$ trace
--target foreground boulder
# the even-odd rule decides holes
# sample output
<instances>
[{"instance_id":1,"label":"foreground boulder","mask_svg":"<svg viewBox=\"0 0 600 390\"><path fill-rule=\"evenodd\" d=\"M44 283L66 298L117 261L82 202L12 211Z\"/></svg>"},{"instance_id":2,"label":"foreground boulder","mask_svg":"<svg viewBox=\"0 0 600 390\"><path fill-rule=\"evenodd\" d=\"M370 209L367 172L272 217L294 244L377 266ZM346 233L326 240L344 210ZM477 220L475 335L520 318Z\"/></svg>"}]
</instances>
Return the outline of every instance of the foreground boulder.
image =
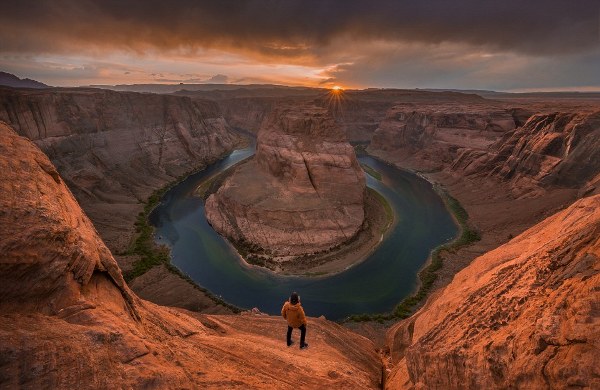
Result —
<instances>
[{"instance_id":1,"label":"foreground boulder","mask_svg":"<svg viewBox=\"0 0 600 390\"><path fill-rule=\"evenodd\" d=\"M158 306L138 298L124 282L119 267L49 159L27 139L20 136L0 121L0 388L75 388L79 389L118 388L259 388L269 389L324 388L379 388L381 369L380 360L370 341L326 320L309 319L310 351L285 347L286 322L282 318L258 315L236 316L209 316Z\"/></svg>"},{"instance_id":2,"label":"foreground boulder","mask_svg":"<svg viewBox=\"0 0 600 390\"><path fill-rule=\"evenodd\" d=\"M218 191L206 200L206 214L209 221L216 230L242 246L261 250L276 256L294 256L325 251L352 239L362 227L364 219L365 178L351 146L327 110L313 106L285 107L274 110L264 123L258 137L257 153L254 159L237 168L234 174L228 178Z\"/></svg>"}]
</instances>

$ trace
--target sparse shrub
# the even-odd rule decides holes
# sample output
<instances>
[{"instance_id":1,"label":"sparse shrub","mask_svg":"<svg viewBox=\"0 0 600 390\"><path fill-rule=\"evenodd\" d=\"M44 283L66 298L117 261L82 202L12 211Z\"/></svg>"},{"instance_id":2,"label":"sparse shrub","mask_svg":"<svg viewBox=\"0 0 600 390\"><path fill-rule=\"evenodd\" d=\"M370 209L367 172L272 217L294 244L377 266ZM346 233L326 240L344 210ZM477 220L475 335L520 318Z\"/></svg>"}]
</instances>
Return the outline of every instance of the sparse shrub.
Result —
<instances>
[{"instance_id":1,"label":"sparse shrub","mask_svg":"<svg viewBox=\"0 0 600 390\"><path fill-rule=\"evenodd\" d=\"M438 277L437 273L443 266L442 252L454 252L459 249L482 239L479 232L468 224L468 214L456 199L452 197L445 191L438 187L434 188L442 198L456 219L462 232L458 238L433 250L431 254L430 263L419 272L420 287L416 293L404 299L396 306L391 314L381 314L371 315L365 314L350 316L347 321L361 322L366 321L373 321L382 322L387 320L408 318L413 312L416 306L426 298Z\"/></svg>"}]
</instances>

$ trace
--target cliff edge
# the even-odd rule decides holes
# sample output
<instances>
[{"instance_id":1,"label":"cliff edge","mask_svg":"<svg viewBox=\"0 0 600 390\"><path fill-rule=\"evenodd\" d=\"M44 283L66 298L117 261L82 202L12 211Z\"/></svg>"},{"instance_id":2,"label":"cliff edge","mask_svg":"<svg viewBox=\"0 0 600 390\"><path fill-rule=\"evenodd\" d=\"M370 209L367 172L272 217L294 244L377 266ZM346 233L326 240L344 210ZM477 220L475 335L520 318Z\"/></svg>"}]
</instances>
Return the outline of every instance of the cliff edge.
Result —
<instances>
[{"instance_id":1,"label":"cliff edge","mask_svg":"<svg viewBox=\"0 0 600 390\"><path fill-rule=\"evenodd\" d=\"M309 319L308 336L310 351L285 347L286 322L281 318L259 315L217 316L195 314L179 309L161 307L138 298L124 282L118 265L50 161L36 146L0 122L0 334L0 388L258 388L270 389L321 388L378 388L381 374L380 359L370 341L326 320Z\"/></svg>"}]
</instances>

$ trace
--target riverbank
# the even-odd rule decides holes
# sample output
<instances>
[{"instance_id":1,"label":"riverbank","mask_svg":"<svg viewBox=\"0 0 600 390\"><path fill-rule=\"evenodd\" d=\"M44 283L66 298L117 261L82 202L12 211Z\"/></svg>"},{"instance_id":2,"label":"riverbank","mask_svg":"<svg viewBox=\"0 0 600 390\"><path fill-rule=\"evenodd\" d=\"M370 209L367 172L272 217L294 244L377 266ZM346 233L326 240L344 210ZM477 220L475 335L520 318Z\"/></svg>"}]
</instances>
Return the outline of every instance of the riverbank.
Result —
<instances>
[{"instance_id":1,"label":"riverbank","mask_svg":"<svg viewBox=\"0 0 600 390\"><path fill-rule=\"evenodd\" d=\"M153 192L143 204L143 209L138 214L134 224L135 229L128 238L130 243L127 249L114 255L123 271L124 277L134 292L142 298L161 305L178 307L197 312L216 314L224 314L239 313L241 309L226 302L195 282L171 263L171 255L168 247L156 244L154 234L155 229L149 222L149 216L160 203L162 198L169 190L196 173L203 171L213 163L224 158L233 152L229 152L220 156L213 161L201 165ZM247 148L250 144L251 140L240 137L236 149Z\"/></svg>"},{"instance_id":2,"label":"riverbank","mask_svg":"<svg viewBox=\"0 0 600 390\"><path fill-rule=\"evenodd\" d=\"M391 311L397 303L410 294L418 282L417 274L433 248L456 236L457 227L442 200L428 182L406 171L400 171L367 156L360 161L367 164L383 175L381 182L368 175L369 186L384 195L397 218L386 233L386 237L369 256L367 260L350 267L345 271L326 277L300 275L292 276L277 274L262 267L245 265L234 247L211 227L206 219L202 198L198 196L190 196L204 183L248 156L248 151L240 152L189 178L167 193L150 218L152 223L156 227L157 241L169 246L172 252L171 262L196 282L227 301L244 308L257 307L262 312L274 314L280 310L279 301L289 295L289 291L300 291L308 308L308 315L316 316L325 315L328 319L341 320L352 314L368 312L374 313Z\"/></svg>"},{"instance_id":3,"label":"riverbank","mask_svg":"<svg viewBox=\"0 0 600 390\"><path fill-rule=\"evenodd\" d=\"M371 315L364 314L350 317L350 321L376 321L381 322L392 321L409 317L431 297L441 292L443 287L450 283L454 275L469 264L475 258L499 246L546 217L556 212L571 202L576 193L571 190L550 190L544 198L518 198L512 195L510 189L504 184L488 178L469 178L453 174L447 170L435 171L421 171L417 163L411 164L410 160L400 158L390 153L369 151L370 155L399 169L407 170L420 176L431 183L442 198L460 228L460 232L456 239L435 249L424 267L419 273L420 286L416 292L399 303L393 312ZM359 328L350 327L360 332Z\"/></svg>"}]
</instances>

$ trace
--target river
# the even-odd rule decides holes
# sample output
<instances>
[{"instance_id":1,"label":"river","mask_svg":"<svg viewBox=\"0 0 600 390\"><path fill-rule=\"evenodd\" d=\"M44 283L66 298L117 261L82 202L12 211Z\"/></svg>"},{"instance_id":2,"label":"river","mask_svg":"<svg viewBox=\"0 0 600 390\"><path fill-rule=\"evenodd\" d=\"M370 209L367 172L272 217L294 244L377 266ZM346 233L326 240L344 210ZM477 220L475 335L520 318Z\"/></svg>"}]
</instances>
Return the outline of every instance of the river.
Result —
<instances>
[{"instance_id":1,"label":"river","mask_svg":"<svg viewBox=\"0 0 600 390\"><path fill-rule=\"evenodd\" d=\"M323 316L332 320L342 319L352 314L389 312L404 298L416 290L418 283L417 273L423 267L431 250L455 238L458 229L451 215L430 183L415 174L392 167L368 156L359 157L360 162L368 165L383 175L380 182L367 174L367 185L379 192L387 199L395 214L395 222L378 248L364 261L336 275L325 277L294 277L277 275L265 269L245 264L228 242L211 228L205 217L203 200L193 194L198 185L211 176L228 168L255 153L252 147L236 151L202 171L192 175L168 191L150 216L150 222L156 227L156 242L171 247L172 263L197 283L228 302L242 308L256 308L270 314L279 314L282 305L292 291L298 291L308 316Z\"/></svg>"}]
</instances>

